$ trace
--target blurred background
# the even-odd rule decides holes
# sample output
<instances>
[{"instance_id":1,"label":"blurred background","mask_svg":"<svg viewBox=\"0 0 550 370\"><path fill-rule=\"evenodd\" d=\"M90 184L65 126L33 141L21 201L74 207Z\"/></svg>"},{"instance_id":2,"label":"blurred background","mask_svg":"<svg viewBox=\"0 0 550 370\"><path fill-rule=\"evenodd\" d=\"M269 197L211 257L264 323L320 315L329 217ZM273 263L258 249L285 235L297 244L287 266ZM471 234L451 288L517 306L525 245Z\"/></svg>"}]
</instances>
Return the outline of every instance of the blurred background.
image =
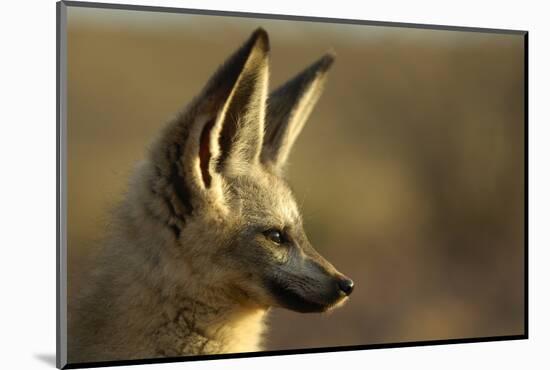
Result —
<instances>
[{"instance_id":1,"label":"blurred background","mask_svg":"<svg viewBox=\"0 0 550 370\"><path fill-rule=\"evenodd\" d=\"M217 66L260 25L269 32L271 43L271 83L273 88L288 79L330 49L338 54L324 93L302 133L290 157L289 178L304 213L305 227L314 246L341 271L354 279L357 288L346 306L328 315L302 314L276 309L270 313L266 350L523 334L524 330L524 72L523 36L514 35L207 16L68 7L68 239L69 297L80 289L85 268L99 249L109 210L120 200L129 174L158 130L200 90Z\"/></svg>"}]
</instances>

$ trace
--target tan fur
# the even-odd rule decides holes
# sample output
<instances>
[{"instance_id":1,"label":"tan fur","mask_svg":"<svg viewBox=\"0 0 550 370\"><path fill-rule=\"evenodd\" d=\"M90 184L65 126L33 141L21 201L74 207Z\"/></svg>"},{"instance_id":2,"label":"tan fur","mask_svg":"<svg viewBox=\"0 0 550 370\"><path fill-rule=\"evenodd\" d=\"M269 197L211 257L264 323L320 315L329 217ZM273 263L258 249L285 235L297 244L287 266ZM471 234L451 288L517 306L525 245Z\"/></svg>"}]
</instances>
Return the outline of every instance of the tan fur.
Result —
<instances>
[{"instance_id":1,"label":"tan fur","mask_svg":"<svg viewBox=\"0 0 550 370\"><path fill-rule=\"evenodd\" d=\"M189 106L160 132L145 160L136 166L123 202L115 210L103 250L83 288L70 307L68 346L70 363L190 355L255 351L260 349L266 311L273 306L285 307L303 312L321 312L340 304L348 299L338 286L344 277L311 247L303 231L300 213L287 183L281 176L286 157L318 96L332 57L325 57L268 97L268 41L266 32L259 30L216 72L203 91ZM272 236L273 230L286 237L283 244Z\"/></svg>"}]
</instances>

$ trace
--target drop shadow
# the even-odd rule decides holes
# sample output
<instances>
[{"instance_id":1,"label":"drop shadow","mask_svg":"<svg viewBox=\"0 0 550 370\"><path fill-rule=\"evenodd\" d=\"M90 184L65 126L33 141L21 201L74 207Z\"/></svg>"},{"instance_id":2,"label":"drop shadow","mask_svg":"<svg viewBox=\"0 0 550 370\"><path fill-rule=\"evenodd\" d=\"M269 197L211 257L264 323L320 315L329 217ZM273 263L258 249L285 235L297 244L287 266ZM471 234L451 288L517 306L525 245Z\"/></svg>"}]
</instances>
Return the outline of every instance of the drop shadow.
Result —
<instances>
[{"instance_id":1,"label":"drop shadow","mask_svg":"<svg viewBox=\"0 0 550 370\"><path fill-rule=\"evenodd\" d=\"M48 365L53 366L51 367L56 367L56 355L54 354L49 353L47 354L34 354L34 357L39 360Z\"/></svg>"}]
</instances>

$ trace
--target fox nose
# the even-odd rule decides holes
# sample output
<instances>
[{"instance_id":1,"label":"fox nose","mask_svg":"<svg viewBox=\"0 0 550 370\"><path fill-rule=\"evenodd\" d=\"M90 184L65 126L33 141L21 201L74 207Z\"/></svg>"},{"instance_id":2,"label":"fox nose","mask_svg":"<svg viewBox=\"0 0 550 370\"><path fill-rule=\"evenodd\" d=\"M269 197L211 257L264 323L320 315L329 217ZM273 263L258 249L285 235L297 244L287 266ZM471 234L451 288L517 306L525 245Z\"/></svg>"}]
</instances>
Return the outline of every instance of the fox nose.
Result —
<instances>
[{"instance_id":1,"label":"fox nose","mask_svg":"<svg viewBox=\"0 0 550 370\"><path fill-rule=\"evenodd\" d=\"M347 296L349 296L352 292L354 288L354 283L351 279L347 278L344 278L340 280L338 284L341 291Z\"/></svg>"}]
</instances>

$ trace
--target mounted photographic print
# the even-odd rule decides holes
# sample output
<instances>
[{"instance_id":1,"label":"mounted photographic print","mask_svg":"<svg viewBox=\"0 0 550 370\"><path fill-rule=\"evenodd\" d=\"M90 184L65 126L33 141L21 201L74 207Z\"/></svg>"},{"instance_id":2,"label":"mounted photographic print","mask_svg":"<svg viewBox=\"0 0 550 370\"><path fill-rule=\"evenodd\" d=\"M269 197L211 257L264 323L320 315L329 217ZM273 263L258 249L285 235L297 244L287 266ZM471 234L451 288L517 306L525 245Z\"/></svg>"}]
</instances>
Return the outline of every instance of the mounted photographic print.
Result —
<instances>
[{"instance_id":1,"label":"mounted photographic print","mask_svg":"<svg viewBox=\"0 0 550 370\"><path fill-rule=\"evenodd\" d=\"M149 7L66 1L58 4L58 368L68 368L331 351L527 338L526 139L527 126L526 65L527 32Z\"/></svg>"}]
</instances>

